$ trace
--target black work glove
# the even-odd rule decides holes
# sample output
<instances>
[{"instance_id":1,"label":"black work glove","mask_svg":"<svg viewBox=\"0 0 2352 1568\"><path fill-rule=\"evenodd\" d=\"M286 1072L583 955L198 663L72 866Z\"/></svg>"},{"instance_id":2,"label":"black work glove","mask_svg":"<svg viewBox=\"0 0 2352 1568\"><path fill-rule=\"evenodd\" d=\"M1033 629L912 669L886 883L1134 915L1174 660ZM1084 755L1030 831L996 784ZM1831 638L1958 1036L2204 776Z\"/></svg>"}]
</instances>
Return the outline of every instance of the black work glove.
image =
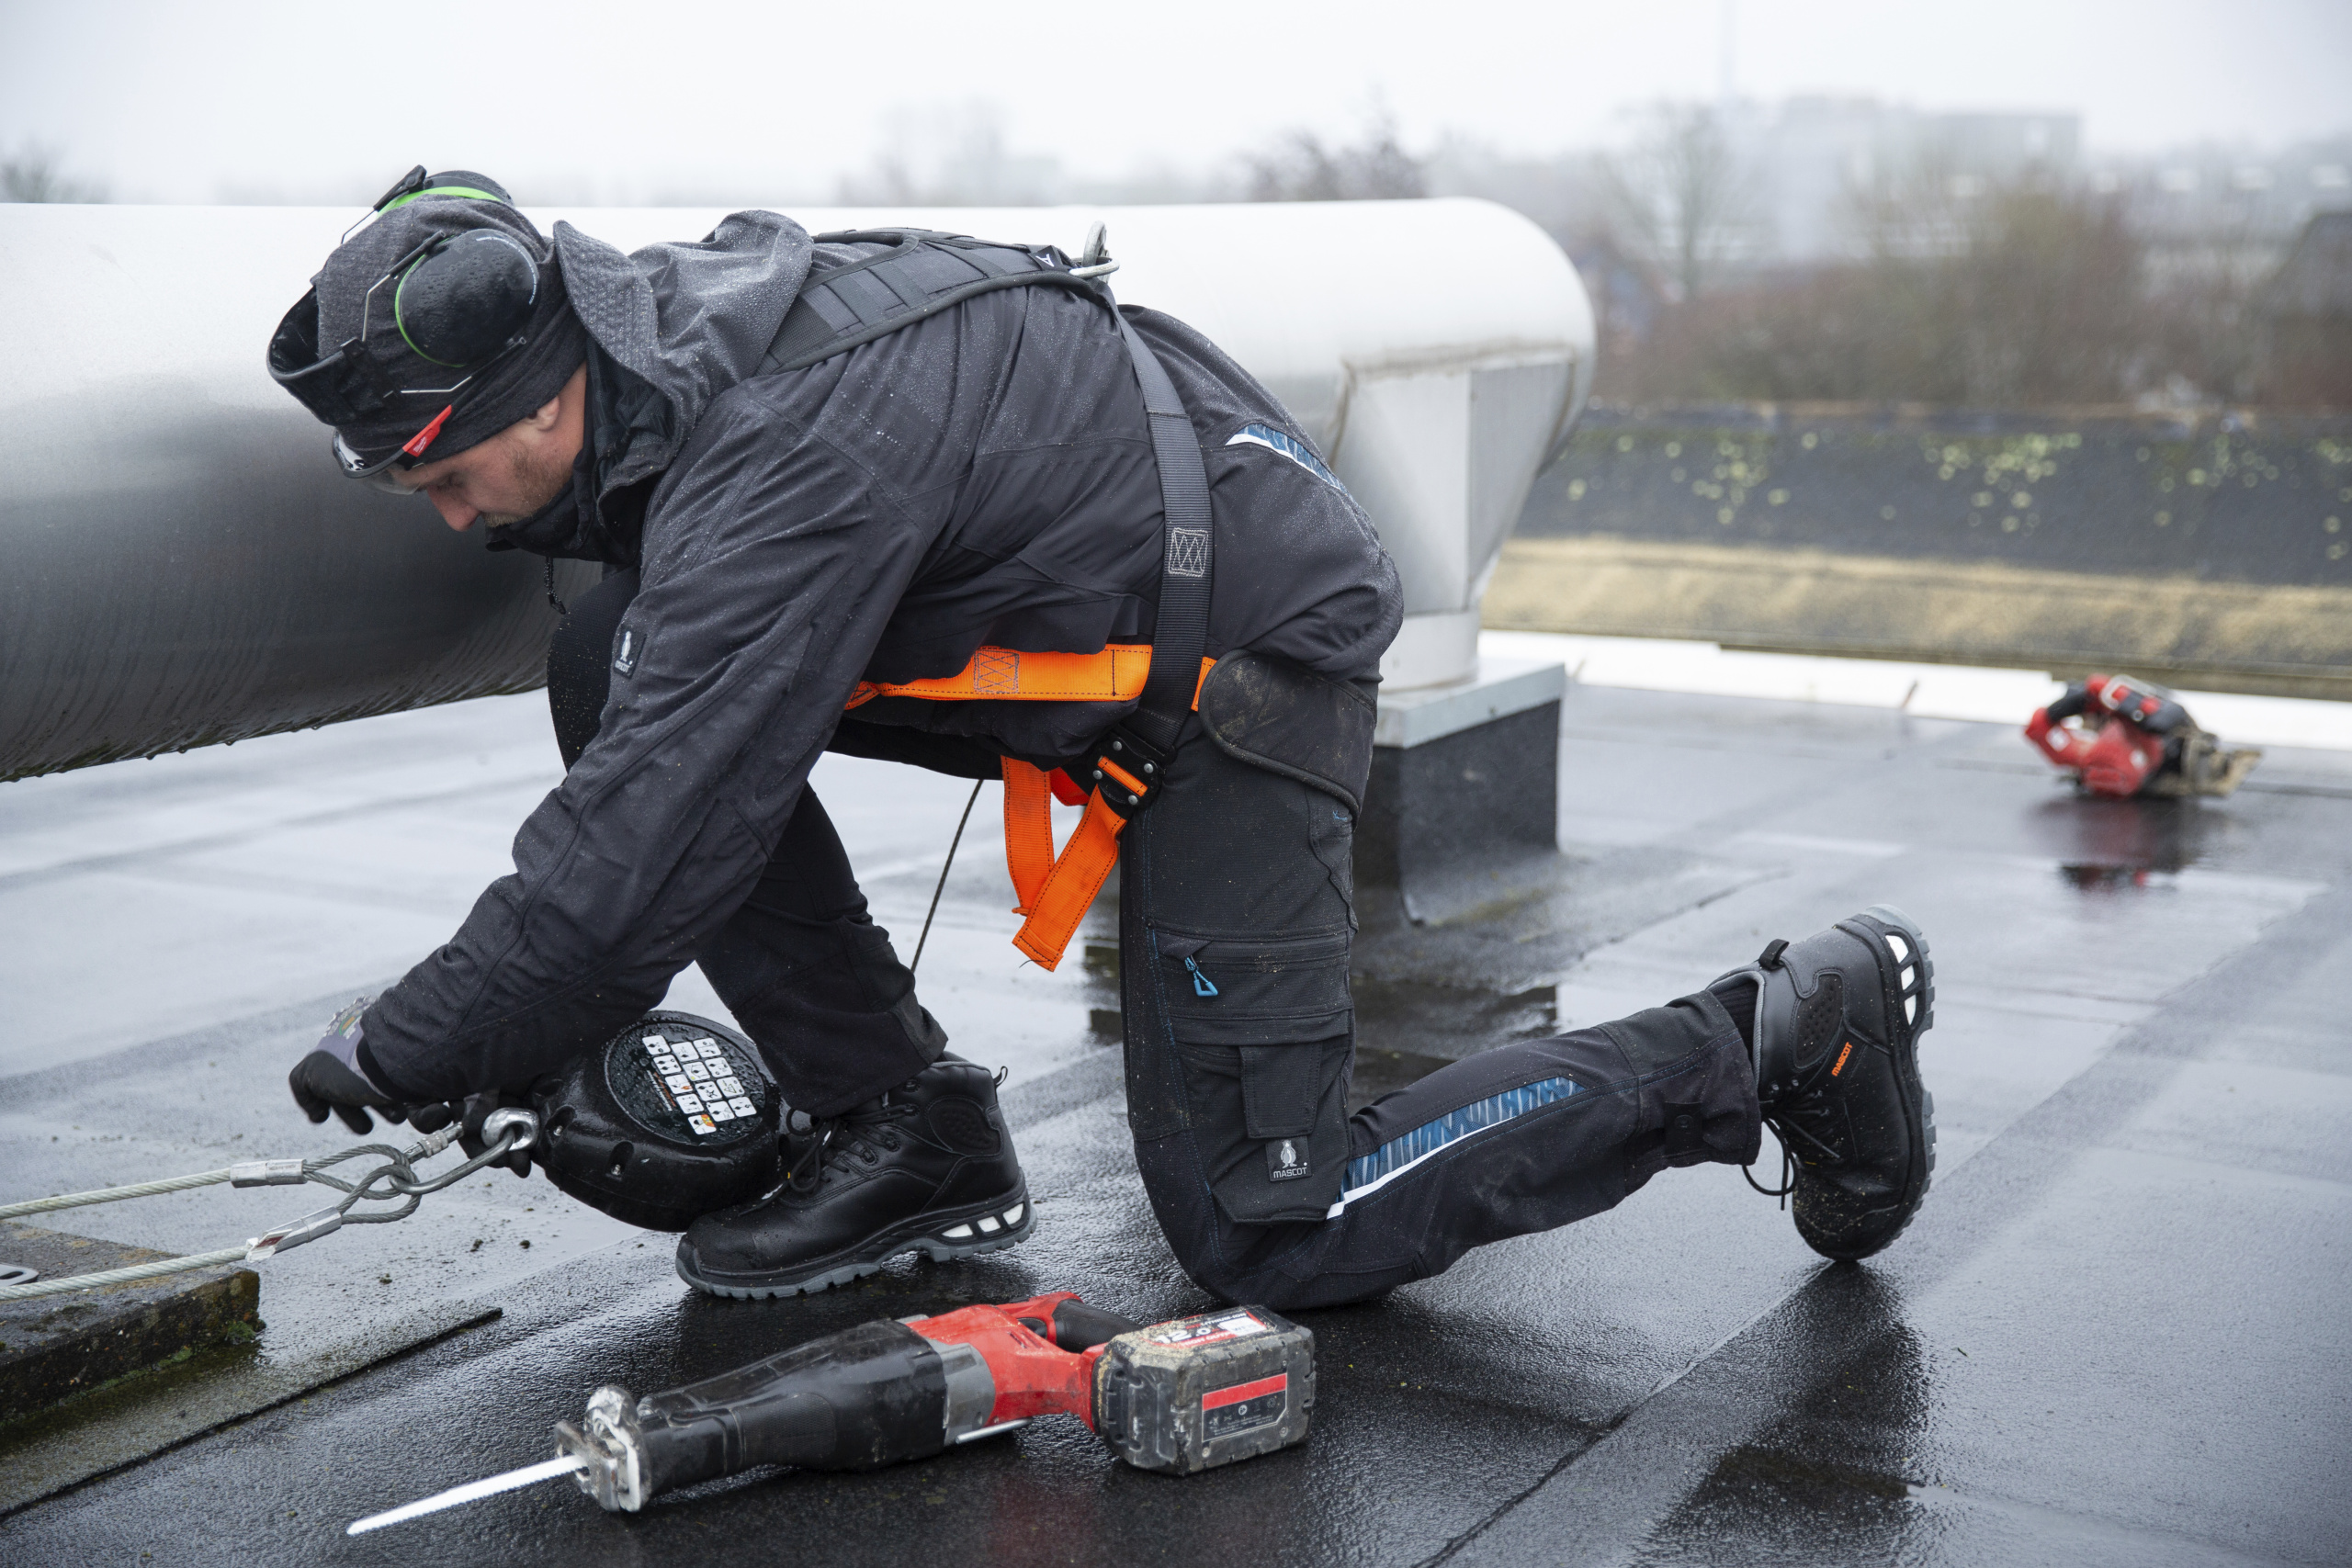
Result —
<instances>
[{"instance_id":1,"label":"black work glove","mask_svg":"<svg viewBox=\"0 0 2352 1568\"><path fill-rule=\"evenodd\" d=\"M338 1013L316 1045L299 1061L288 1076L288 1084L295 1100L312 1123L323 1123L332 1111L356 1134L365 1134L374 1130L368 1110L373 1109L392 1123L408 1120L412 1108L379 1089L367 1076L355 1055L362 1037L361 1019L369 999L363 997ZM446 1114L435 1125L447 1125Z\"/></svg>"},{"instance_id":2,"label":"black work glove","mask_svg":"<svg viewBox=\"0 0 2352 1568\"><path fill-rule=\"evenodd\" d=\"M526 1091L497 1089L470 1096L463 1103L463 1130L460 1136L461 1147L469 1158L478 1157L488 1150L492 1144L483 1133L483 1123L492 1111L507 1107L531 1109L531 1096ZM506 1168L521 1178L528 1178L532 1168L530 1149L526 1147L515 1149L485 1168Z\"/></svg>"}]
</instances>

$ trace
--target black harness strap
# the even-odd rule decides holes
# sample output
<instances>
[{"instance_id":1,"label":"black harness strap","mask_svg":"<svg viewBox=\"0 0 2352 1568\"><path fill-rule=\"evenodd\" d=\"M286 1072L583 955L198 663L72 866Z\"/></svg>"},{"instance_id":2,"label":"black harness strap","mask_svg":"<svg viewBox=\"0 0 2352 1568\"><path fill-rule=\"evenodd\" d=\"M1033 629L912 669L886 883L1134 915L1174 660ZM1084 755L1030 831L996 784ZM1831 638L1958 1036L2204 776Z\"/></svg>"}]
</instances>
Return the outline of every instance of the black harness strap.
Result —
<instances>
[{"instance_id":1,"label":"black harness strap","mask_svg":"<svg viewBox=\"0 0 2352 1568\"><path fill-rule=\"evenodd\" d=\"M1105 305L1118 327L1142 391L1163 500L1163 554L1153 651L1143 695L1129 718L1104 736L1097 750L1148 785L1140 794L1120 793L1123 817L1148 804L1193 706L1204 654L1213 579L1213 518L1205 468L1197 436L1162 364L1124 317L1105 283L1076 276L1058 249L998 244L937 231L909 229L832 232L815 236L817 243L888 246L855 261L813 270L767 351L760 371L773 374L806 367L939 313L976 295L1007 287L1045 286L1070 288Z\"/></svg>"},{"instance_id":2,"label":"black harness strap","mask_svg":"<svg viewBox=\"0 0 2352 1568\"><path fill-rule=\"evenodd\" d=\"M765 354L760 374L798 370L929 318L973 296L1006 287L1055 286L1099 298L1101 292L1091 281L1072 276L1057 251L986 243L929 230L842 231L813 236L817 243L882 244L891 248L842 265L813 268Z\"/></svg>"},{"instance_id":3,"label":"black harness strap","mask_svg":"<svg viewBox=\"0 0 2352 1568\"><path fill-rule=\"evenodd\" d=\"M1105 288L1101 292L1116 320L1141 387L1160 482L1164 517L1160 589L1150 663L1143 697L1125 725L1160 752L1171 751L1193 705L1204 653L1211 595L1214 536L1208 484L1198 439L1165 368L1118 309Z\"/></svg>"}]
</instances>

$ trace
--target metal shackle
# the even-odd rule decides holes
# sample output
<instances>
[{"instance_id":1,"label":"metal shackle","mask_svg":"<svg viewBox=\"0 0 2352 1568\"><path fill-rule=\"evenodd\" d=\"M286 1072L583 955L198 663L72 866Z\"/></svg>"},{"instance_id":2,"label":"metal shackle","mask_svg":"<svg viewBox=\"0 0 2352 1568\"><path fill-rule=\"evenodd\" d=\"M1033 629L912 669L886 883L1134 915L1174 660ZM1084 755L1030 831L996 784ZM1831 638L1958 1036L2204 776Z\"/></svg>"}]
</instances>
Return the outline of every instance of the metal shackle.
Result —
<instances>
[{"instance_id":1,"label":"metal shackle","mask_svg":"<svg viewBox=\"0 0 2352 1568\"><path fill-rule=\"evenodd\" d=\"M531 1109L507 1106L494 1111L485 1116L481 1128L481 1135L486 1144L493 1145L512 1131L517 1135L509 1151L529 1148L538 1141L539 1120Z\"/></svg>"}]
</instances>

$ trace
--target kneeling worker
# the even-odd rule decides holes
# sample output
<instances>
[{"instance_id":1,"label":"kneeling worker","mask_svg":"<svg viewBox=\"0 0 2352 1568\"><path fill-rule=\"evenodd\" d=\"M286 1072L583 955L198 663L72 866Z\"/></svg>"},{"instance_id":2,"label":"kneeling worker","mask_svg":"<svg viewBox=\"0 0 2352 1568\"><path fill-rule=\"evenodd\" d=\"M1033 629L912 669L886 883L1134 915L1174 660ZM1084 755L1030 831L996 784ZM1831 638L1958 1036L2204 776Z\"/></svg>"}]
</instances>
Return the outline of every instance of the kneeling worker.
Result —
<instances>
[{"instance_id":1,"label":"kneeling worker","mask_svg":"<svg viewBox=\"0 0 2352 1568\"><path fill-rule=\"evenodd\" d=\"M1118 866L1126 1090L1137 1168L1176 1259L1208 1292L1283 1308L1351 1302L1444 1269L1470 1247L1606 1211L1666 1166L1754 1162L1767 1121L1783 1142L1798 1229L1829 1258L1871 1255L1906 1225L1928 1187L1934 1134L1916 1055L1934 998L1926 941L1900 912L1875 907L1630 1018L1468 1057L1350 1115L1351 833L1370 763L1376 665L1402 618L1398 579L1370 523L1274 399L1212 343L1171 317L1112 303L1101 258L909 231L818 238L772 212L735 213L703 241L622 253L562 223L546 239L486 177L416 171L332 255L269 345L272 373L334 431L333 452L352 477L425 497L452 528L484 523L492 547L605 563L604 581L571 607L550 657L549 694L569 773L521 826L514 858L451 940L297 1064L293 1092L311 1119L408 1111L517 1090L616 1036L697 962L818 1138L788 1182L694 1222L679 1242L678 1272L704 1292L757 1297L824 1289L915 1250L941 1258L1023 1240L1036 1222L988 1072L956 1057L865 903L808 773L827 749L1004 782L1025 953L1052 964L1114 861ZM1058 863L1047 825L1048 789L1089 807Z\"/></svg>"}]
</instances>

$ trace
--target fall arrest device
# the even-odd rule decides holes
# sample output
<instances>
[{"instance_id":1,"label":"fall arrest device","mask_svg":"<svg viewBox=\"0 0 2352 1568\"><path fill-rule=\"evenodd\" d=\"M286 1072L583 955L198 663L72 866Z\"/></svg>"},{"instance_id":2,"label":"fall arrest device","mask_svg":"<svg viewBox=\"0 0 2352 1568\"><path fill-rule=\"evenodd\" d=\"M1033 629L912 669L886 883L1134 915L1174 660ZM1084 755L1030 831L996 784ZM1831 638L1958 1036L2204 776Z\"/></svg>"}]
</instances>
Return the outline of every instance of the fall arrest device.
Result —
<instances>
[{"instance_id":1,"label":"fall arrest device","mask_svg":"<svg viewBox=\"0 0 2352 1568\"><path fill-rule=\"evenodd\" d=\"M763 360L763 374L801 369L998 288L1037 286L1064 288L1102 303L1119 328L1142 391L1160 484L1164 518L1159 600L1153 644L1110 645L1098 653L1034 652L983 646L956 675L856 688L848 709L882 695L943 700L1136 702L1134 711L1097 739L1079 778L1008 757L1002 762L1008 867L1024 921L1013 945L1046 969L1055 968L1118 856L1118 838L1127 822L1151 805L1210 665L1204 652L1213 571L1213 532L1207 479L1197 437L1164 367L1120 311L1103 279L1115 269L1098 222L1075 264L1056 247L1000 244L927 230L844 231L814 236L819 243L887 246L850 263L814 267ZM1052 840L1050 798L1087 807L1080 824L1057 855Z\"/></svg>"}]
</instances>

